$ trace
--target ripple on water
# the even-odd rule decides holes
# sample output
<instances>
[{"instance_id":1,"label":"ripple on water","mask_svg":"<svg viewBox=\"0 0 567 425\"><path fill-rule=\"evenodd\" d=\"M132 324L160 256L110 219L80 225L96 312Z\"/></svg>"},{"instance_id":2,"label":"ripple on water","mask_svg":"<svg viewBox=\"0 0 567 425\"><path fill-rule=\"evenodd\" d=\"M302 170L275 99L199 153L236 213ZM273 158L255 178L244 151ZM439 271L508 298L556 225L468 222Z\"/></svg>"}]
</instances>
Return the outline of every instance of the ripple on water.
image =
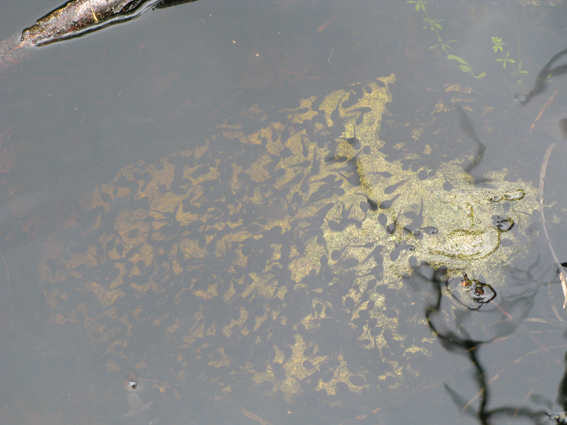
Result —
<instances>
[{"instance_id":1,"label":"ripple on water","mask_svg":"<svg viewBox=\"0 0 567 425\"><path fill-rule=\"evenodd\" d=\"M127 399L128 411L122 415L122 423L126 424L149 425L153 425L157 422L149 418L148 411L153 401L144 402L139 393L140 389L138 386L138 379L131 377L125 381L125 385L129 392Z\"/></svg>"}]
</instances>

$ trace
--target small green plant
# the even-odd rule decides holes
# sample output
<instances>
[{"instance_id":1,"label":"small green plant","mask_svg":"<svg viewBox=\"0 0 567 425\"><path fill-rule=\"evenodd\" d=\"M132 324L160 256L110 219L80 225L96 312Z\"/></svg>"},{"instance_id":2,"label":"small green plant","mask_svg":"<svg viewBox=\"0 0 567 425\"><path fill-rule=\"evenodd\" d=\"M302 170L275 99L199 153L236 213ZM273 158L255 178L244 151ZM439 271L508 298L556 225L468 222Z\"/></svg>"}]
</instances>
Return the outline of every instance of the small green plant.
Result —
<instances>
[{"instance_id":1,"label":"small green plant","mask_svg":"<svg viewBox=\"0 0 567 425\"><path fill-rule=\"evenodd\" d=\"M426 15L423 19L425 23L424 29L429 29L435 33L437 37L437 44L430 46L429 50L440 48L445 54L448 60L454 60L458 62L461 70L475 78L482 78L486 76L485 72L475 75L471 65L464 59L456 55L448 53L451 48L450 43L456 43L456 40L450 40L444 41L439 32L443 29L441 23L444 20L431 18L426 9L427 2L422 0L409 0L406 4L414 4L416 12L422 12Z\"/></svg>"},{"instance_id":2,"label":"small green plant","mask_svg":"<svg viewBox=\"0 0 567 425\"><path fill-rule=\"evenodd\" d=\"M523 85L523 79L521 76L522 75L528 74L528 71L524 70L522 66L522 59L520 58L518 62L510 57L510 53L508 50L504 51L504 47L505 43L503 42L501 37L491 37L493 45L492 47L494 52L501 55L501 57L496 59L496 61L502 63L503 68L506 69L508 65L512 68L513 72L510 74L513 76L520 74L520 79L516 81L521 85Z\"/></svg>"}]
</instances>

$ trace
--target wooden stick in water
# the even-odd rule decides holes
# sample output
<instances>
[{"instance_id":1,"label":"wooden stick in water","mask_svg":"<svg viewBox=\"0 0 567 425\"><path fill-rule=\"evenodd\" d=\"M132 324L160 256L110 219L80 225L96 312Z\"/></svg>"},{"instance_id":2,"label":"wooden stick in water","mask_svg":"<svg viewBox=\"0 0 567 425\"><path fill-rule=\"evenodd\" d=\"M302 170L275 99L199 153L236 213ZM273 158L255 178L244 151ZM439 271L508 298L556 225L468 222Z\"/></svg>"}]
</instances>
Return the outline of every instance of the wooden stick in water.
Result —
<instances>
[{"instance_id":1,"label":"wooden stick in water","mask_svg":"<svg viewBox=\"0 0 567 425\"><path fill-rule=\"evenodd\" d=\"M556 144L557 143L552 143L546 150L540 171L539 190L539 203L542 220L543 229L559 275L565 300L563 307L564 309L567 305L567 274L564 270L554 250L546 227L546 223L543 204L544 180L550 156L552 151Z\"/></svg>"}]
</instances>

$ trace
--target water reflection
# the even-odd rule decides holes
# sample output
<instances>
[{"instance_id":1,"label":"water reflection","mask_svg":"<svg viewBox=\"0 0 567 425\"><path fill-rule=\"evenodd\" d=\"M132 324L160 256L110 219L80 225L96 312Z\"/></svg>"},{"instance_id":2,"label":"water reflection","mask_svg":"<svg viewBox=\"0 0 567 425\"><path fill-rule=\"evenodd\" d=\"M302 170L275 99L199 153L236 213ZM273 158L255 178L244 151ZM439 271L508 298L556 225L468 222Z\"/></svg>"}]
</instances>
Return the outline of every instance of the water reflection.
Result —
<instances>
[{"instance_id":1,"label":"water reflection","mask_svg":"<svg viewBox=\"0 0 567 425\"><path fill-rule=\"evenodd\" d=\"M526 105L536 96L544 92L547 88L549 79L554 76L560 76L567 73L567 65L564 64L553 67L556 61L557 61L567 54L567 49L564 49L553 56L545 66L539 71L534 88L526 94L525 99L521 100L521 104Z\"/></svg>"},{"instance_id":2,"label":"water reflection","mask_svg":"<svg viewBox=\"0 0 567 425\"><path fill-rule=\"evenodd\" d=\"M474 328L476 320L475 315L481 313L470 310L458 312L453 323L447 317L449 298L443 296L444 287L449 284L445 268L432 269L426 263L414 269L414 274L411 284L416 288L430 292L430 299L425 308L425 317L431 330L448 352L466 357L473 369L473 379L478 390L477 394L468 400L459 391L444 383L445 390L455 405L465 414L477 420L479 424L487 425L503 419L516 420L521 418L528 419L535 424L543 424L550 418L558 423L564 423L564 413L551 414L546 410L513 405L489 408L492 401L491 383L497 376L491 378L481 359L481 354L485 346L512 335L527 317L538 289L528 287L514 296L501 300L497 308L492 311L490 322L492 326L492 336L485 338L474 337L478 330ZM559 402L565 408L566 377L559 387Z\"/></svg>"},{"instance_id":3,"label":"water reflection","mask_svg":"<svg viewBox=\"0 0 567 425\"><path fill-rule=\"evenodd\" d=\"M463 109L459 104L455 104L455 109L459 116L459 123L461 128L466 135L474 141L477 146L477 151L474 158L469 165L465 168L465 172L472 174L473 169L479 165L483 157L486 150L486 146L481 142L477 135L473 124L471 119L467 115ZM482 184L480 183L490 182L490 179L481 178L475 177L475 185Z\"/></svg>"},{"instance_id":4,"label":"water reflection","mask_svg":"<svg viewBox=\"0 0 567 425\"><path fill-rule=\"evenodd\" d=\"M445 393L431 404L417 398L434 391L445 379L430 372L447 360L440 354L416 300L388 268L393 264L415 264L420 243L447 236L446 222L429 223L434 210L417 196L410 210L399 194L415 184L441 180L437 192L452 196L464 188L435 161L446 163L458 155L460 172L471 159L469 171L493 166L488 157L477 161L482 141L494 149L485 128L496 128L473 117L484 101L480 86L475 84L460 127L479 146L475 158L470 141L452 137L444 147L436 126L423 126L425 135L418 140L411 134L417 114L394 115L383 123L386 161L401 160L395 174L376 166L366 174L381 177L372 197L363 185L365 160L377 156L361 149L369 139L362 126L331 117L332 125L322 113L301 124L307 135L294 145L289 142L292 125L286 112L267 121L252 114L231 115L228 125L240 122L246 138L260 128L274 131L254 145L219 133L217 139L188 159L164 150L90 193L101 200L93 212L83 196L69 224L45 246L55 256L23 259L29 264L41 263L47 277L28 291L49 295L43 300L58 326L72 329L92 351L93 363L86 366L92 381L108 380L86 397L100 410L98 423L170 423L164 402L182 406L177 422L183 423L196 414L204 424L269 418L272 423L396 423L404 415L415 415L412 421L450 423L436 420L438 414L454 415ZM405 69L404 52L406 24L391 37L376 37L377 13L357 10L353 21L345 12L321 10L309 18L331 23L301 33L303 21L290 31L313 36L313 49L293 80L283 78L295 53L288 44L264 47L258 39L237 53L251 65L231 100L243 101L242 111L252 111L243 88L277 88L277 96L265 95L264 102L271 105L287 88L307 82L318 65L317 78L330 78L339 86L335 64L353 71L343 78L355 82ZM481 354L497 345L494 337L480 338L465 327L499 304L506 287L492 274L469 273L455 278L478 312L456 313L460 321L450 323L445 333L442 313L430 314L431 325L459 343L447 350L472 364L466 346ZM182 86L201 84L207 94L230 78L217 79L208 84L186 78L199 63L207 73L235 66L220 46L225 40L232 47L231 31L214 28L205 39L214 46L205 52L223 58L213 65L200 55L190 56L202 27L197 32L175 36L192 45L186 52L170 38L161 50L187 56L179 70L165 60L149 66L159 75L167 65L179 79L172 91L183 93ZM119 113L144 116L127 101L112 109L118 96L99 97L99 86L126 98L128 90L143 93L143 86L159 86L159 82L128 86L128 80L138 81L138 66L113 68L115 61L100 59L102 79L87 73L85 77L97 90L61 103L101 104L122 131L130 131ZM391 107L396 112L395 100L403 96L413 105L426 88L440 100L439 86L454 78L467 88L466 74L429 73L421 62L413 62L414 74L400 72ZM192 93L186 97L166 96L172 111L148 94L150 110L184 119L184 102L194 103L208 115L204 101ZM145 375L154 394L140 388L126 390L119 384L125 371L134 369ZM328 242L324 233L356 232L372 221L375 237ZM401 54L380 48L380 69L366 61L372 52L364 47L364 32L373 39L367 46L394 44ZM467 406L472 418L495 419L499 415L488 404L496 399L493 389L483 408ZM488 217L484 224L511 235L519 229L506 219ZM182 150L201 142L191 125L180 129ZM88 134L107 124L107 119L84 114L92 129L77 128L73 134ZM125 133L107 132L108 144L98 148L110 162L109 147L117 145ZM141 141L127 150L134 152L145 143L159 146L163 135L139 134ZM142 190L158 182L146 199L130 199L126 191ZM354 105L362 91L355 87L345 98L345 107ZM467 390L448 382L453 399L460 401ZM289 11L303 2L268 2ZM110 90L106 84L120 73L128 76ZM260 157L268 178L265 184L258 181ZM57 110L58 102L44 102L42 111ZM340 153L332 143L338 138L349 151ZM120 387L108 397L101 397L107 385ZM362 193L347 200L336 197L355 190ZM179 203L149 203L166 196ZM70 262L77 251L85 255L85 261ZM320 63L315 59L323 43L327 46ZM293 173L278 175L286 161ZM148 380L157 377L171 383L169 387ZM145 55L145 40L133 38ZM509 249L513 239L502 238L502 247ZM56 116L49 115L49 126L60 123ZM216 103L224 113L225 98ZM13 284L20 277L10 269ZM453 203L463 208L466 198ZM409 49L420 46L409 39ZM63 252L66 241L74 248ZM463 246L456 241L453 254ZM461 410L468 402L454 403ZM261 71L268 75L260 85ZM302 92L293 99L310 97Z\"/></svg>"}]
</instances>

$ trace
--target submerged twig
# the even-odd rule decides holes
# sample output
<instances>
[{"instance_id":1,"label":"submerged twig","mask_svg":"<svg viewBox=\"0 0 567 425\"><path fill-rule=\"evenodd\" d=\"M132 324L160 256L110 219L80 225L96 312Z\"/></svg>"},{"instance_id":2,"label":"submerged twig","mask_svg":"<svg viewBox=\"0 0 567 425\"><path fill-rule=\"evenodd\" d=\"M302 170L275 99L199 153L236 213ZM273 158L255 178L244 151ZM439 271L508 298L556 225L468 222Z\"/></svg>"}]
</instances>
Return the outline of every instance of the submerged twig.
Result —
<instances>
[{"instance_id":1,"label":"submerged twig","mask_svg":"<svg viewBox=\"0 0 567 425\"><path fill-rule=\"evenodd\" d=\"M534 130L536 123L541 117L548 106L553 100L558 91L557 88L545 104L536 118L530 127L529 132L530 134Z\"/></svg>"},{"instance_id":2,"label":"submerged twig","mask_svg":"<svg viewBox=\"0 0 567 425\"><path fill-rule=\"evenodd\" d=\"M547 230L543 206L544 178L546 173L547 167L551 153L556 144L557 143L552 143L547 149L545 153L540 172L539 189L539 203L542 220L543 229L548 242L549 247L556 265L561 283L565 301L563 306L564 310L567 305L567 274L564 270L554 250Z\"/></svg>"}]
</instances>

